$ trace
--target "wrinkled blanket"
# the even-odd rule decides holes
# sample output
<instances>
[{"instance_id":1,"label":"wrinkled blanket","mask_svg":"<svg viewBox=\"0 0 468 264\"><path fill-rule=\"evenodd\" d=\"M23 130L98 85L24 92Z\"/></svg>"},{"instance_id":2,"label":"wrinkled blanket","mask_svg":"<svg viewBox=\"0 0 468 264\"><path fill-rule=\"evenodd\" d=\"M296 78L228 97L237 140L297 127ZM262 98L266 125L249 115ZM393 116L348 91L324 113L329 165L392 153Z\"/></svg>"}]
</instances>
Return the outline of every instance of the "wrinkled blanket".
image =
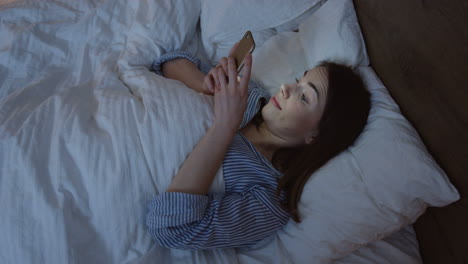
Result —
<instances>
[{"instance_id":1,"label":"wrinkled blanket","mask_svg":"<svg viewBox=\"0 0 468 264\"><path fill-rule=\"evenodd\" d=\"M145 229L145 207L150 197L166 189L181 164L212 122L212 98L196 93L177 81L166 79L148 71L151 62L166 51L197 46L189 43L195 36L200 4L195 1L60 1L14 2L0 7L0 191L1 222L0 263L111 263L144 262L165 257L169 259L203 259L206 253L186 252L155 247ZM221 170L210 191L223 191L224 186ZM220 260L231 257L228 251L222 251Z\"/></svg>"}]
</instances>

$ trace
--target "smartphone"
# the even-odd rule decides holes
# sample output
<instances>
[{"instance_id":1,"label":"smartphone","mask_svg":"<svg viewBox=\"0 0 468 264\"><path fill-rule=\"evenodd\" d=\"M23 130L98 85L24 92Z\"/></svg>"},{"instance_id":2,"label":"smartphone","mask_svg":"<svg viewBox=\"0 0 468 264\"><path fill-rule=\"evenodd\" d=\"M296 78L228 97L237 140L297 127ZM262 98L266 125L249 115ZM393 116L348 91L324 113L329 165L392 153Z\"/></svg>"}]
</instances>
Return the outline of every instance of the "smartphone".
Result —
<instances>
[{"instance_id":1,"label":"smartphone","mask_svg":"<svg viewBox=\"0 0 468 264\"><path fill-rule=\"evenodd\" d=\"M247 54L253 52L255 48L255 43L251 32L249 31L248 30L240 41L233 55L237 68L237 72L239 73L242 69L244 65L244 59Z\"/></svg>"}]
</instances>

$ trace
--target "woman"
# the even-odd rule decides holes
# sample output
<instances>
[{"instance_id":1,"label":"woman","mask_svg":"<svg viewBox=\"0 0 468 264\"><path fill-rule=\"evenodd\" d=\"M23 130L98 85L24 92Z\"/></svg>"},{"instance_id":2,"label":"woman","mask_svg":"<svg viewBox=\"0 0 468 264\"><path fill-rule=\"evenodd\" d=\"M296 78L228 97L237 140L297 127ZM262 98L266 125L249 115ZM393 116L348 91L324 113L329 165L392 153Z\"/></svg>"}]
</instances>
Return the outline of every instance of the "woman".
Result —
<instances>
[{"instance_id":1,"label":"woman","mask_svg":"<svg viewBox=\"0 0 468 264\"><path fill-rule=\"evenodd\" d=\"M185 161L165 193L157 195L148 206L147 224L149 231L156 243L164 247L186 249L201 249L250 246L267 237L283 227L291 219L300 223L298 203L304 186L312 173L353 143L365 126L370 106L370 96L361 79L348 67L332 63L324 63L305 72L297 83L282 85L278 93L267 101L269 95L250 81L252 55L246 55L242 78L238 77L232 55L238 43L235 44L227 58L223 58L217 66L205 74L198 69L199 61L183 51L164 55L155 63L154 68L158 74L181 81L192 89L214 96L214 122ZM225 194L206 194L220 165L225 181Z\"/></svg>"}]
</instances>

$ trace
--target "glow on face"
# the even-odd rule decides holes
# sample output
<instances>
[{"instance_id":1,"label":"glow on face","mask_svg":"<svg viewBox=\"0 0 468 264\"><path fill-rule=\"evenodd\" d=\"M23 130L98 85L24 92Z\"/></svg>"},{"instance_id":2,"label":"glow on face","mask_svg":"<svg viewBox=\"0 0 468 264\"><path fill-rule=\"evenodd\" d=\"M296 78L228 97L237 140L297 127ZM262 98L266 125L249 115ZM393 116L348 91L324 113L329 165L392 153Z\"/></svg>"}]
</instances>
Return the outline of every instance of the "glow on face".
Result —
<instances>
[{"instance_id":1,"label":"glow on face","mask_svg":"<svg viewBox=\"0 0 468 264\"><path fill-rule=\"evenodd\" d=\"M298 145L307 143L308 135L316 135L318 132L318 124L322 115L325 106L328 87L328 75L325 67L316 67L305 72L303 76L294 83L282 85L278 93L274 95L263 109L262 114L268 129L277 136L285 140L291 145Z\"/></svg>"}]
</instances>

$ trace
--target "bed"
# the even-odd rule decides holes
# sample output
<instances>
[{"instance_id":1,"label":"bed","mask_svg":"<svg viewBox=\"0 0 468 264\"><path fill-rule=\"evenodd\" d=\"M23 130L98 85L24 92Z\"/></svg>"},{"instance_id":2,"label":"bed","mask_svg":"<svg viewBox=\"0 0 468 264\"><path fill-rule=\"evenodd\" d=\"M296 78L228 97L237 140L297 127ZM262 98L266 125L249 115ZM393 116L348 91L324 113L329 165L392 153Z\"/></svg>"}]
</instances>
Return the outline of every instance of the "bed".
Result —
<instances>
[{"instance_id":1,"label":"bed","mask_svg":"<svg viewBox=\"0 0 468 264\"><path fill-rule=\"evenodd\" d=\"M454 44L453 50L444 50L443 65L454 64L456 71L448 71L425 62L443 45L436 41L423 50L417 44L432 31L423 31L424 24L445 38L458 40L463 34L463 15L467 8L461 0L443 4L415 1L391 1L297 0L288 6L278 0L253 8L251 1L165 0L130 1L28 1L0 1L0 196L1 216L0 263L386 263L465 263L466 259L467 228L463 192L467 187L462 175L467 169L463 162L466 135L462 133L467 117L461 106L467 93L453 88L453 96L443 97L437 88L448 81L447 87L463 87L462 71L467 68L462 59L464 39ZM289 223L283 230L250 248L222 249L197 251L168 249L154 245L145 229L145 206L152 196L165 190L182 162L213 121L211 98L188 89L182 83L157 76L149 68L156 57L176 49L186 50L199 57L204 63L214 65L247 30L252 31L257 43L254 59L252 79L273 94L281 82L293 80L296 74L326 59L350 64L362 75L372 95L372 108L365 131L353 147L341 154L314 175L306 186L299 207L305 216L302 224ZM224 192L223 175L220 169L209 192ZM453 141L440 142L439 137L457 133ZM405 38L394 37L395 30L399 30ZM440 22L428 20L427 16L440 18ZM426 71L414 71L413 63ZM400 13L401 5L408 9ZM448 11L452 20L446 21Z\"/></svg>"}]
</instances>

